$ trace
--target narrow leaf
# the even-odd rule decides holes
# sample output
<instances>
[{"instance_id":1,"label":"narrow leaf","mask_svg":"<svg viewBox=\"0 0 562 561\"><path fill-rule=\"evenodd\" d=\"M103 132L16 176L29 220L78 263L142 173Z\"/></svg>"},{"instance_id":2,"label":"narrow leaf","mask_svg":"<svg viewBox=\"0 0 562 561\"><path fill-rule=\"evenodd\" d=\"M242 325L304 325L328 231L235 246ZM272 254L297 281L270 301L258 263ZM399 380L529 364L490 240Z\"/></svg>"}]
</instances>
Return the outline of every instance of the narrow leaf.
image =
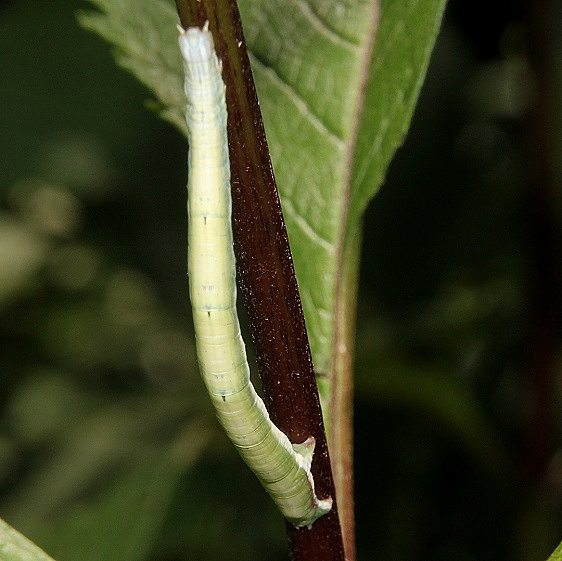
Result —
<instances>
[{"instance_id":1,"label":"narrow leaf","mask_svg":"<svg viewBox=\"0 0 562 561\"><path fill-rule=\"evenodd\" d=\"M3 561L52 561L54 560L33 543L2 520L0 518L0 559Z\"/></svg>"},{"instance_id":2,"label":"narrow leaf","mask_svg":"<svg viewBox=\"0 0 562 561\"><path fill-rule=\"evenodd\" d=\"M115 47L114 53L117 63L137 77L139 81L152 91L158 101L152 101L151 106L158 110L161 116L186 134L184 113L182 109L184 102L183 83L180 58L177 43L177 28L178 18L174 8L170 3L159 0L154 1L146 0L135 1L129 0L90 0L102 11L98 12L80 12L77 17L83 27L97 33Z\"/></svg>"},{"instance_id":3,"label":"narrow leaf","mask_svg":"<svg viewBox=\"0 0 562 561\"><path fill-rule=\"evenodd\" d=\"M561 543L552 554L548 559L547 561L562 561L562 543Z\"/></svg>"},{"instance_id":4,"label":"narrow leaf","mask_svg":"<svg viewBox=\"0 0 562 561\"><path fill-rule=\"evenodd\" d=\"M380 24L373 56L371 50L377 19L377 4L374 0L347 4L326 0L292 1L270 0L241 0L239 4L249 47L294 259L316 371L330 372L336 305L336 286L343 244L349 232L355 232L365 206L382 182L387 165L407 130L439 26L445 0L385 0L381 7ZM80 15L82 25L97 32L117 47L117 61L140 79L157 97L164 117L183 131L182 114L181 70L175 27L177 18L169 2L148 0L91 0L103 13Z\"/></svg>"},{"instance_id":5,"label":"narrow leaf","mask_svg":"<svg viewBox=\"0 0 562 561\"><path fill-rule=\"evenodd\" d=\"M63 439L53 442L49 459L38 465L15 494L7 498L3 506L11 521L53 553L58 561L142 561L149 558L161 528L182 470L190 468L207 444L208 437L196 421L186 426L180 443L176 434L169 432L171 426L179 425L190 402L172 395L144 396L112 404L68 427Z\"/></svg>"},{"instance_id":6,"label":"narrow leaf","mask_svg":"<svg viewBox=\"0 0 562 561\"><path fill-rule=\"evenodd\" d=\"M354 161L348 230L360 219L367 204L383 182L386 170L394 153L404 140L427 69L430 57L439 29L446 0L429 0L422 2L418 0L383 0L381 4L381 18L372 60L363 113L358 136Z\"/></svg>"}]
</instances>

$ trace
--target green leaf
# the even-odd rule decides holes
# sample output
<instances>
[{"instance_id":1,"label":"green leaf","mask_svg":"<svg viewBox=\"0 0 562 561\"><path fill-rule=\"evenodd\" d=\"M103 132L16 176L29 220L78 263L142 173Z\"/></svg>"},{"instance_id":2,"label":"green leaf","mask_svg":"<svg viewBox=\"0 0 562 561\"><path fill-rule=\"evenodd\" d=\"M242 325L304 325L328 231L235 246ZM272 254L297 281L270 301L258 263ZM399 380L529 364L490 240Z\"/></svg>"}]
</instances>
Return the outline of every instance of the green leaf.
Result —
<instances>
[{"instance_id":1,"label":"green leaf","mask_svg":"<svg viewBox=\"0 0 562 561\"><path fill-rule=\"evenodd\" d=\"M207 444L209 436L197 421L186 419L186 410L190 410L190 401L181 395L161 393L145 395L117 402L100 410L68 427L61 439L52 441L48 457L32 471L17 492L4 501L3 508L9 519L36 541L53 553L58 561L142 561L150 556L160 532L182 470L191 469Z\"/></svg>"},{"instance_id":2,"label":"green leaf","mask_svg":"<svg viewBox=\"0 0 562 561\"><path fill-rule=\"evenodd\" d=\"M0 559L3 561L53 561L52 558L45 553L38 547L2 520L0 518Z\"/></svg>"},{"instance_id":3,"label":"green leaf","mask_svg":"<svg viewBox=\"0 0 562 561\"><path fill-rule=\"evenodd\" d=\"M353 171L348 232L359 221L367 204L383 182L386 171L393 155L403 141L408 129L419 93L425 77L430 57L439 29L446 0L382 0L380 23L372 59L364 107L358 135Z\"/></svg>"},{"instance_id":4,"label":"green leaf","mask_svg":"<svg viewBox=\"0 0 562 561\"><path fill-rule=\"evenodd\" d=\"M240 0L240 8L291 244L316 371L326 373L330 371L337 308L336 291L347 240L358 233L362 214L367 203L381 184L389 162L407 130L441 20L445 0L383 0L380 12L380 24L373 53L370 48L376 29L377 1L344 3L327 0ZM117 61L137 76L158 97L163 116L183 131L181 78L182 74L174 25L177 19L170 4L151 0L91 0L104 13L80 15L81 23L117 46Z\"/></svg>"},{"instance_id":5,"label":"green leaf","mask_svg":"<svg viewBox=\"0 0 562 561\"><path fill-rule=\"evenodd\" d=\"M561 543L552 554L548 559L547 561L562 561L562 543Z\"/></svg>"},{"instance_id":6,"label":"green leaf","mask_svg":"<svg viewBox=\"0 0 562 561\"><path fill-rule=\"evenodd\" d=\"M142 462L124 471L98 496L93 499L68 510L61 519L54 523L43 541L60 561L140 561L149 558L154 542L159 534L180 472L168 458L150 453Z\"/></svg>"},{"instance_id":7,"label":"green leaf","mask_svg":"<svg viewBox=\"0 0 562 561\"><path fill-rule=\"evenodd\" d=\"M177 25L179 21L175 10L170 3L162 1L140 0L89 0L102 11L98 13L79 13L78 18L83 27L97 33L115 47L114 53L117 63L137 77L141 83L151 90L158 100L151 103L165 120L169 121L185 134L186 130L183 106L185 102L185 96L183 90L183 75L177 41Z\"/></svg>"}]
</instances>

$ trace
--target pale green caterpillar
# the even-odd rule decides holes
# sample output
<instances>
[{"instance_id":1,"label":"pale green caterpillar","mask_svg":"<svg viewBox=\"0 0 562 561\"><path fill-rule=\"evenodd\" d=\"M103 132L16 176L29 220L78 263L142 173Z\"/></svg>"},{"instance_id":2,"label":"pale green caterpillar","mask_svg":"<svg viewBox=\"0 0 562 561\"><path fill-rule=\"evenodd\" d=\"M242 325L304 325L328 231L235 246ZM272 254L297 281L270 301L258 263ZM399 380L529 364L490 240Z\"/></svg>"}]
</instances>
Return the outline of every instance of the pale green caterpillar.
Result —
<instances>
[{"instance_id":1,"label":"pale green caterpillar","mask_svg":"<svg viewBox=\"0 0 562 561\"><path fill-rule=\"evenodd\" d=\"M233 250L231 218L230 172L227 142L225 88L221 75L221 65L215 53L211 33L206 29L190 28L185 31L181 30L179 41L185 68L186 116L189 146L188 211L188 274L199 365L204 381L220 422L244 460L260 480L287 519L297 527L311 526L314 521L332 508L332 498L319 500L315 494L313 478L310 471L315 442L312 436L301 445L292 445L286 436L271 421L262 400L255 391L250 379L250 374L236 310L235 260Z\"/></svg>"}]
</instances>

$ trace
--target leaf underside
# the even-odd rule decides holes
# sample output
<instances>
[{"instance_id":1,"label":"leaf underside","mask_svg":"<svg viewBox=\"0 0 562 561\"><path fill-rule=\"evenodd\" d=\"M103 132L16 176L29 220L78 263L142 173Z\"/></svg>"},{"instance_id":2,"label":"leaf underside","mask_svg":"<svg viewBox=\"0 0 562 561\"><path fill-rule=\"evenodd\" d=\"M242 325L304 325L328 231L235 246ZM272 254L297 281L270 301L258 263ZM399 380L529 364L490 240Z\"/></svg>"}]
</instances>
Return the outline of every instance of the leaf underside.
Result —
<instances>
[{"instance_id":1,"label":"leaf underside","mask_svg":"<svg viewBox=\"0 0 562 561\"><path fill-rule=\"evenodd\" d=\"M360 228L363 211L382 183L389 162L406 133L426 70L446 0L382 0L374 51L370 48L377 25L377 3L373 1L342 2L334 0L240 0L239 4L292 250L316 372L330 372L336 305L336 286L345 244ZM177 16L171 3L163 0L90 0L101 12L82 13L79 17L83 26L96 32L114 45L117 62L137 77L154 94L160 114L184 133L182 70L177 44Z\"/></svg>"}]
</instances>

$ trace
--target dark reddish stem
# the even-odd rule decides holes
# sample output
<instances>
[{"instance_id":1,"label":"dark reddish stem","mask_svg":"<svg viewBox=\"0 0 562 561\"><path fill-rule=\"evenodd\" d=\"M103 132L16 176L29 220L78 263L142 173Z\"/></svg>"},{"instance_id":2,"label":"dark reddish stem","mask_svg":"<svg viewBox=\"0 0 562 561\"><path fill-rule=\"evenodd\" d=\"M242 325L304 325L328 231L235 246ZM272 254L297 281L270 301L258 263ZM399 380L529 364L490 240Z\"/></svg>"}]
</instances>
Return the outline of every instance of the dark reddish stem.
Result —
<instances>
[{"instance_id":1,"label":"dark reddish stem","mask_svg":"<svg viewBox=\"0 0 562 561\"><path fill-rule=\"evenodd\" d=\"M317 494L321 499L331 495L334 501L332 510L313 524L311 529L297 529L287 523L287 528L292 556L295 561L344 561L344 555L334 487L322 417L303 314L286 231L280 205L264 129L237 7L235 0L176 0L182 27L202 26L208 21L218 55L223 64L222 73L226 85L229 145L233 202L233 229L238 278L247 308L267 408L274 423L295 443L302 443L311 435L317 440L312 468Z\"/></svg>"}]
</instances>

